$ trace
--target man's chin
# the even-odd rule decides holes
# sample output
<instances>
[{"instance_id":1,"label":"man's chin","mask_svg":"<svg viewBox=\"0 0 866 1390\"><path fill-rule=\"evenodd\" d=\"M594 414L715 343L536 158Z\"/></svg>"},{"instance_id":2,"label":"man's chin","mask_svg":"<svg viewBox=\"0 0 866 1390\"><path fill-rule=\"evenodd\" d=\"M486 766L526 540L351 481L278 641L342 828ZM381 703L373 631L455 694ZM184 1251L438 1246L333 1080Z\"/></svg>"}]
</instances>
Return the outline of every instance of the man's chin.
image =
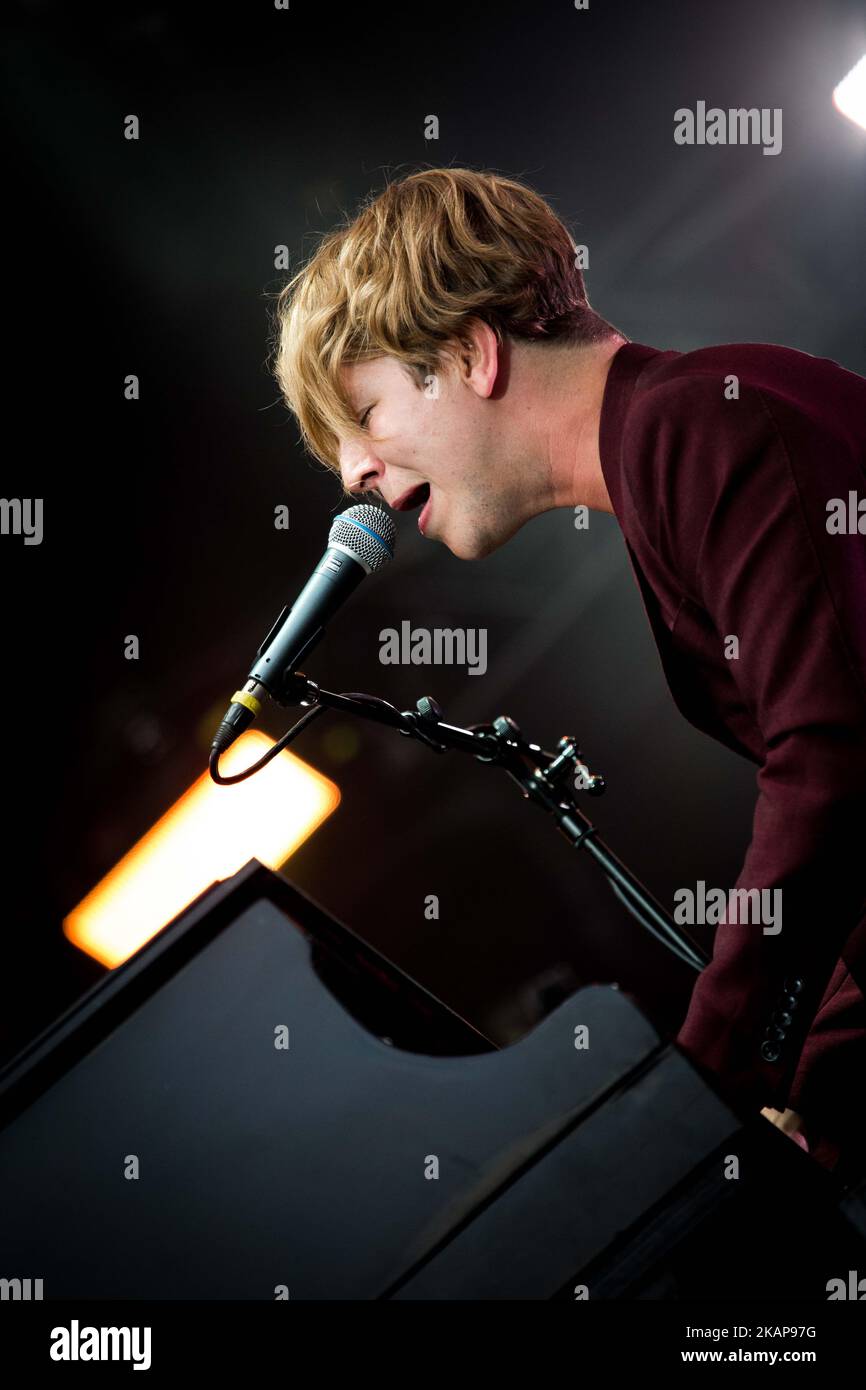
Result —
<instances>
[{"instance_id":1,"label":"man's chin","mask_svg":"<svg viewBox=\"0 0 866 1390\"><path fill-rule=\"evenodd\" d=\"M443 536L441 543L445 545L455 557L462 560L475 561L484 559L502 546L504 540L497 537L482 537L462 538L452 541Z\"/></svg>"},{"instance_id":2,"label":"man's chin","mask_svg":"<svg viewBox=\"0 0 866 1390\"><path fill-rule=\"evenodd\" d=\"M440 523L427 533L429 539L444 546L458 559L470 561L482 560L502 547L520 529L518 524L506 529L479 528L467 523L469 518L463 517L456 521L453 516L446 515L438 519Z\"/></svg>"}]
</instances>

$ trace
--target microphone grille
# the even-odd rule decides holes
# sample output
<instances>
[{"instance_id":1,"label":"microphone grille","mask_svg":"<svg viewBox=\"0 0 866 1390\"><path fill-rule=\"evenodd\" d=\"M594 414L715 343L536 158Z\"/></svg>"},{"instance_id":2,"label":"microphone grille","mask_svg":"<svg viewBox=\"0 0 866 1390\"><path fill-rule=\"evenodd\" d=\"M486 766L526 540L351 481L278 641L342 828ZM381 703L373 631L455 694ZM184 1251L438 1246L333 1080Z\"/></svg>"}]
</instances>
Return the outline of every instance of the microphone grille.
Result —
<instances>
[{"instance_id":1,"label":"microphone grille","mask_svg":"<svg viewBox=\"0 0 866 1390\"><path fill-rule=\"evenodd\" d=\"M369 573L377 571L393 558L396 536L396 526L390 515L381 508L370 504L358 504L339 514L333 521L329 535L329 544L337 543L351 551Z\"/></svg>"}]
</instances>

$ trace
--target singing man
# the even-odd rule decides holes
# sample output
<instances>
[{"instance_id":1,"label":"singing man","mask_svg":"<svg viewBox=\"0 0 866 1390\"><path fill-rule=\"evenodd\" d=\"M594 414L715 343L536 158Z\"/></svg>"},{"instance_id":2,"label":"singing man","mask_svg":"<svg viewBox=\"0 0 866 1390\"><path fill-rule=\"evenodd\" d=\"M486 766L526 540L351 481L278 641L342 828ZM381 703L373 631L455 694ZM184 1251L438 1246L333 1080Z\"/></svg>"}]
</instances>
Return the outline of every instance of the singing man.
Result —
<instances>
[{"instance_id":1,"label":"singing man","mask_svg":"<svg viewBox=\"0 0 866 1390\"><path fill-rule=\"evenodd\" d=\"M418 529L463 560L480 560L508 542L528 520L551 509L583 506L612 514L618 522L674 700L687 721L756 764L757 795L752 836L735 889L779 892L785 915L781 932L724 917L716 931L712 960L697 980L677 1043L739 1109L757 1108L843 1178L866 1162L866 392L866 379L827 359L776 345L742 343L678 352L631 341L590 307L572 236L544 199L519 181L461 168L426 169L391 183L347 224L326 236L277 299L274 371L309 451L338 475L350 496L373 496L399 512L420 508Z\"/></svg>"}]
</instances>

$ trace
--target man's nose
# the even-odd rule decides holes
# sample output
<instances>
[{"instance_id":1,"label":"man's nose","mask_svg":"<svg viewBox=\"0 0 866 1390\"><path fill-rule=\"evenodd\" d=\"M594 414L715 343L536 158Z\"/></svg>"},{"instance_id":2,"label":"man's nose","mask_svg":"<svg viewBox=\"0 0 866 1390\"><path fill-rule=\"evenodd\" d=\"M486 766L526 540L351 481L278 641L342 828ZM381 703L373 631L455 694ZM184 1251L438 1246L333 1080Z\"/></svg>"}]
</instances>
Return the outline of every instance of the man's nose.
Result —
<instances>
[{"instance_id":1,"label":"man's nose","mask_svg":"<svg viewBox=\"0 0 866 1390\"><path fill-rule=\"evenodd\" d=\"M354 444L343 444L340 453L340 469L345 489L350 492L368 492L378 487L382 476L382 464L367 446Z\"/></svg>"}]
</instances>

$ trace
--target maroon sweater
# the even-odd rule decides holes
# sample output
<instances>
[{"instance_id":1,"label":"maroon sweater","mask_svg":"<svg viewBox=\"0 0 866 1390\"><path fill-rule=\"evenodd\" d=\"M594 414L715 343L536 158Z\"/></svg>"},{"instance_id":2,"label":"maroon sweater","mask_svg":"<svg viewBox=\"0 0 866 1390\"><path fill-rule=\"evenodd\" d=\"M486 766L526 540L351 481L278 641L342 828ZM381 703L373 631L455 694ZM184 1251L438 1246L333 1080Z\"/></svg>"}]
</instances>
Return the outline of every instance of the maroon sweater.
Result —
<instances>
[{"instance_id":1,"label":"maroon sweater","mask_svg":"<svg viewBox=\"0 0 866 1390\"><path fill-rule=\"evenodd\" d=\"M677 1042L695 1061L711 1070L734 1102L783 1108L815 1015L840 956L863 989L866 967L866 380L828 360L776 345L734 344L681 353L630 342L612 360L603 400L599 443L602 469L675 701L689 722L759 765L752 838L735 888L782 889L782 930L767 935L760 924L723 919L716 931L712 961L699 977ZM827 528L831 498L857 507L864 534L834 534ZM725 397L731 376L738 378L738 400Z\"/></svg>"}]
</instances>

